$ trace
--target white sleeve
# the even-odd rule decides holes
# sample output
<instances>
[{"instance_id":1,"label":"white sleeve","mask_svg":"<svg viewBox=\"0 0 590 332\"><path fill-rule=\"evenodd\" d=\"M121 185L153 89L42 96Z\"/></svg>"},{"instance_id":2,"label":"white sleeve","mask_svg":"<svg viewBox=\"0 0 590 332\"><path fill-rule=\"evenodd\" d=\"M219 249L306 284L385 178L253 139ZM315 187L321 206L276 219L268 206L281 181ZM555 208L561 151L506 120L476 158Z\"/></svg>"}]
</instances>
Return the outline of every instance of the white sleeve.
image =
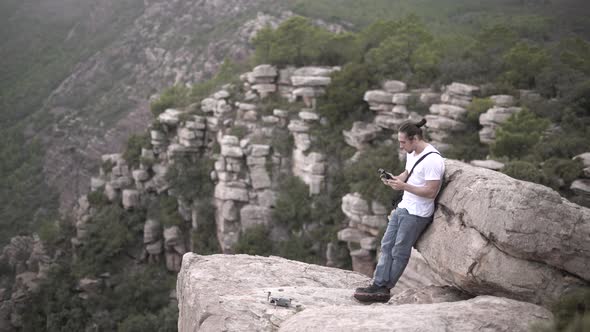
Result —
<instances>
[{"instance_id":1,"label":"white sleeve","mask_svg":"<svg viewBox=\"0 0 590 332\"><path fill-rule=\"evenodd\" d=\"M442 158L438 156L435 156L438 158L433 158L429 161L425 163L424 172L424 179L428 181L429 180L440 180L443 178L444 166L444 162Z\"/></svg>"}]
</instances>

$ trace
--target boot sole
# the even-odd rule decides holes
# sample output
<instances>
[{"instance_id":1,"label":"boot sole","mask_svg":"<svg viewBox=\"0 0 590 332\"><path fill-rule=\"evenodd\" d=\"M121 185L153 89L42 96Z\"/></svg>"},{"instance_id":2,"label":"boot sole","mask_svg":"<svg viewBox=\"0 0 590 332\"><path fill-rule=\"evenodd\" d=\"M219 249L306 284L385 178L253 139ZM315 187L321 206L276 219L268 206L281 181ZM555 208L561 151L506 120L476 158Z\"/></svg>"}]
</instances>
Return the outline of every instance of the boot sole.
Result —
<instances>
[{"instance_id":1,"label":"boot sole","mask_svg":"<svg viewBox=\"0 0 590 332\"><path fill-rule=\"evenodd\" d=\"M392 295L386 294L364 293L359 292L355 292L353 296L355 299L361 302L374 302L385 303L389 301Z\"/></svg>"}]
</instances>

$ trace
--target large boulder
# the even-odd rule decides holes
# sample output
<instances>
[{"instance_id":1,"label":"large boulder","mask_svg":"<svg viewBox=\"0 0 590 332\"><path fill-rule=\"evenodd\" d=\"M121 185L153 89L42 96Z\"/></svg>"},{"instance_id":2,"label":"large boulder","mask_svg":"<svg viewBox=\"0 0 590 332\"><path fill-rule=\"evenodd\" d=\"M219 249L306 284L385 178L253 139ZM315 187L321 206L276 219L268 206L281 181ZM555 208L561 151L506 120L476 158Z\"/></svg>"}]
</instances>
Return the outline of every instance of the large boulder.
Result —
<instances>
[{"instance_id":1,"label":"large boulder","mask_svg":"<svg viewBox=\"0 0 590 332\"><path fill-rule=\"evenodd\" d=\"M314 310L321 307L339 305L359 306L352 297L353 288L367 285L368 278L358 273L332 268L292 261L277 257L264 257L241 255L228 256L224 255L201 256L190 253L183 255L182 267L177 280L177 291L179 303L179 319L178 328L180 332L195 331L272 331L277 329L282 321L302 310ZM268 303L267 298L268 291L272 295L293 298L292 308L278 308Z\"/></svg>"},{"instance_id":2,"label":"large boulder","mask_svg":"<svg viewBox=\"0 0 590 332\"><path fill-rule=\"evenodd\" d=\"M590 209L573 204L551 189L537 184L516 180L501 173L468 165L457 161L446 160L445 187L439 197L438 206L433 223L418 242L417 247L428 263L439 275L452 284L470 293L499 295L532 302L546 304L558 298L566 289L590 282L590 272L587 268L590 264Z\"/></svg>"},{"instance_id":3,"label":"large boulder","mask_svg":"<svg viewBox=\"0 0 590 332\"><path fill-rule=\"evenodd\" d=\"M440 330L461 331L472 331L484 328L488 331L528 331L528 325L536 320L548 320L552 316L547 310L532 304L488 296L480 297L467 301L426 304L387 305L377 304L368 306L355 301L352 296L354 288L368 284L369 278L354 272L293 261L277 257L265 257L241 255L216 255L204 256L188 253L183 256L182 267L177 280L179 312L178 328L179 332L192 331L314 331L321 327L321 331L436 331ZM268 302L269 291L271 297L281 297L292 300L290 307L278 307ZM458 300L445 295L448 300Z\"/></svg>"},{"instance_id":4,"label":"large boulder","mask_svg":"<svg viewBox=\"0 0 590 332\"><path fill-rule=\"evenodd\" d=\"M345 140L347 144L358 149L362 149L368 145L368 143L375 139L382 128L374 124L357 121L354 122L352 127L350 131L343 130L342 132Z\"/></svg>"},{"instance_id":5,"label":"large boulder","mask_svg":"<svg viewBox=\"0 0 590 332\"><path fill-rule=\"evenodd\" d=\"M369 90L371 91L366 91L363 98L366 102L371 103L375 103L392 104L393 94L385 91L379 90Z\"/></svg>"},{"instance_id":6,"label":"large boulder","mask_svg":"<svg viewBox=\"0 0 590 332\"><path fill-rule=\"evenodd\" d=\"M305 67L297 68L292 74L292 76L320 76L329 77L332 73L333 71L338 70L340 70L336 67L321 67L307 66L309 67Z\"/></svg>"},{"instance_id":7,"label":"large boulder","mask_svg":"<svg viewBox=\"0 0 590 332\"><path fill-rule=\"evenodd\" d=\"M552 317L549 311L541 307L531 304L507 299L488 296L483 296L467 301L437 303L433 304L408 304L395 306L385 305L357 306L334 306L321 308L314 310L306 310L299 314L293 316L282 323L279 331L287 331L291 332L316 330L319 325L322 331L330 332L353 331L411 331L415 332L446 331L516 331L529 332L531 322L542 321L548 322Z\"/></svg>"},{"instance_id":8,"label":"large boulder","mask_svg":"<svg viewBox=\"0 0 590 332\"><path fill-rule=\"evenodd\" d=\"M161 123L166 124L171 126L175 126L179 123L180 119L180 116L183 112L179 110L171 109L166 109L165 111L158 116L158 119Z\"/></svg>"},{"instance_id":9,"label":"large boulder","mask_svg":"<svg viewBox=\"0 0 590 332\"><path fill-rule=\"evenodd\" d=\"M436 114L456 120L462 120L467 112L465 108L457 106L445 104L433 104L430 108L430 113Z\"/></svg>"},{"instance_id":10,"label":"large boulder","mask_svg":"<svg viewBox=\"0 0 590 332\"><path fill-rule=\"evenodd\" d=\"M480 91L479 87L471 85L460 83L453 82L453 83L447 86L446 86L445 90L447 93L462 96L471 96L475 94Z\"/></svg>"},{"instance_id":11,"label":"large boulder","mask_svg":"<svg viewBox=\"0 0 590 332\"><path fill-rule=\"evenodd\" d=\"M404 82L395 80L389 80L382 83L382 89L390 93L395 93L402 92L406 90L407 86Z\"/></svg>"}]
</instances>

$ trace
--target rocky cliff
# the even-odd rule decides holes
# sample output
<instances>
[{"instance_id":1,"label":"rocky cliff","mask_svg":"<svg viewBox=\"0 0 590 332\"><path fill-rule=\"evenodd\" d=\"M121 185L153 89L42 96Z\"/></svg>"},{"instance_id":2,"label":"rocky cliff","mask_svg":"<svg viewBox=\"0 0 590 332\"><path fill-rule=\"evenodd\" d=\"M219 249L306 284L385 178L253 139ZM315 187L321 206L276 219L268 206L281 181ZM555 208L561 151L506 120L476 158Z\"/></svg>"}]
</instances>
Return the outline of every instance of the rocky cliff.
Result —
<instances>
[{"instance_id":1,"label":"rocky cliff","mask_svg":"<svg viewBox=\"0 0 590 332\"><path fill-rule=\"evenodd\" d=\"M248 1L239 0L225 1L202 0L198 1L146 1L133 23L120 32L116 39L88 58L77 64L73 71L48 97L39 113L52 119L51 124L40 131L29 129L29 134L41 139L46 148L44 169L50 184L54 185L61 196L60 200L63 211L72 206L79 195L87 191L86 183L100 162L100 155L121 150L130 134L144 131L150 122L149 99L153 94L173 85L195 84L213 76L225 58L238 62L244 61L252 52L250 42L258 29L267 25L274 26L292 14L288 12L282 12L279 5L266 0ZM92 17L108 16L109 5L95 6ZM70 32L70 37L81 33L82 27L76 26Z\"/></svg>"},{"instance_id":2,"label":"rocky cliff","mask_svg":"<svg viewBox=\"0 0 590 332\"><path fill-rule=\"evenodd\" d=\"M179 302L179 331L309 331L319 329L329 331L437 331L443 330L462 331L486 330L491 331L529 331L530 323L548 321L553 317L546 309L529 303L490 296L480 296L467 300L449 288L422 288L423 293L439 293L438 297L421 297L413 299L408 293L392 298L389 303L367 305L356 302L352 296L354 288L367 284L370 279L358 273L291 261L276 257L265 258L240 255L231 256L223 255L204 256L188 253L183 256L183 267L178 277L177 290ZM290 299L289 308L271 304L268 299L269 292L271 297Z\"/></svg>"},{"instance_id":3,"label":"rocky cliff","mask_svg":"<svg viewBox=\"0 0 590 332\"><path fill-rule=\"evenodd\" d=\"M246 269L260 260L238 256L216 256L210 259L185 253L199 246L195 242L207 223L215 224L213 233L223 253L231 253L242 236L259 226L269 228L268 241L281 241L289 236L289 230L272 219L279 192L278 179L287 175L298 177L306 186L306 194L313 199L326 192L329 168L327 155L312 144L317 138L311 127L326 125L316 108L319 97L325 93L339 67L278 68L261 64L239 77L241 82L227 85L199 102L182 109L168 109L158 115L149 129L150 141L132 161L121 154L103 154L101 170L90 181L91 196L81 195L74 211L76 234L71 240L74 254L83 252L96 228L96 201L127 211L150 211L155 202L157 214L147 214L141 222L143 233L138 245L143 253L127 252L128 257L141 264L154 264L164 260L168 271L179 272L178 288L182 327L191 330L200 325L216 329L238 317L228 328L238 330L245 326L264 329L277 328L294 312L275 317L265 312L265 301L246 318L232 312L234 305L258 301L258 288L272 285L270 292L280 292L278 288L299 286L322 287L337 282L337 300L328 294L320 302L322 306L344 302L353 305L349 292L372 274L378 251L379 232L385 226L388 208L355 192L345 193L341 199L343 216L336 240L329 244L325 252L316 251L330 266L341 266L343 256L351 255L353 269L366 276L275 259L259 263L274 274ZM520 301L545 305L571 289L588 283L590 277L584 268L590 259L588 244L590 235L589 210L569 202L547 187L513 179L494 171L447 159L447 172L434 222L422 238L393 300L396 304L458 300L481 295L499 296L503 298L483 297L456 304L415 308L425 315L425 320L468 310L473 314L467 319L439 323L451 329L465 330L494 324L489 316L480 316L482 306L494 307L500 322L510 322L510 312L524 312L527 318L520 329L535 317L549 318L543 309ZM409 90L403 81L384 81L380 90L368 90L363 98L377 115L367 122L356 122L342 133L342 139L358 152L347 163L354 163L374 144L393 145L392 138L401 121L421 117L413 109L417 100L430 111L426 116L433 144L445 151L445 138L465 128L465 107L480 90L475 86L455 82L438 92L430 89ZM248 294L222 283L219 288L242 295L227 294L229 300L217 299L206 285L195 281L201 278L211 284L232 279L238 285L248 272L259 278ZM294 277L298 280L312 279L313 283L297 282L293 284L278 277L290 269L308 270L318 269L319 277ZM192 269L210 261L228 271L210 280ZM310 309L316 301L311 290L304 290L295 297L305 298ZM505 95L493 96L496 109L513 103ZM16 279L23 279L31 271L21 269ZM342 280L326 278L327 274L342 274ZM286 326L305 325L289 318ZM4 308L11 316L15 301ZM208 207L214 211L209 217L201 212ZM11 294L17 294L24 284L20 282ZM174 218L161 214L162 209L172 213ZM482 165L492 168L489 161L481 161ZM376 328L389 322L377 321ZM196 174L193 167L205 167ZM421 325L418 329L429 329L431 325ZM88 276L82 284L98 276ZM362 310L357 315L373 315ZM162 200L173 203L164 207Z\"/></svg>"}]
</instances>

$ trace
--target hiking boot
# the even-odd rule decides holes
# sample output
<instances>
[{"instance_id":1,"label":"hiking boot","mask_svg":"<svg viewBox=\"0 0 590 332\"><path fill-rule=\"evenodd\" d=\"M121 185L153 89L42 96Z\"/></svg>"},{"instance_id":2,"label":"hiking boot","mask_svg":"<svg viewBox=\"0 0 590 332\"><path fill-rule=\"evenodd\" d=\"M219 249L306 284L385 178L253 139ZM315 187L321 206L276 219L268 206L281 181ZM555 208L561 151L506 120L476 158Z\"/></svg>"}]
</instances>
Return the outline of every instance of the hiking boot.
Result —
<instances>
[{"instance_id":1,"label":"hiking boot","mask_svg":"<svg viewBox=\"0 0 590 332\"><path fill-rule=\"evenodd\" d=\"M354 298L361 302L370 303L377 302L381 302L383 303L388 302L391 297L389 288L382 286L377 286L373 284L371 286L364 288L357 288L354 294Z\"/></svg>"},{"instance_id":2,"label":"hiking boot","mask_svg":"<svg viewBox=\"0 0 590 332\"><path fill-rule=\"evenodd\" d=\"M372 284L368 287L360 287L356 289L356 293L375 294L382 295L380 294L386 295L390 295L390 289L384 286L378 286L374 284Z\"/></svg>"}]
</instances>

